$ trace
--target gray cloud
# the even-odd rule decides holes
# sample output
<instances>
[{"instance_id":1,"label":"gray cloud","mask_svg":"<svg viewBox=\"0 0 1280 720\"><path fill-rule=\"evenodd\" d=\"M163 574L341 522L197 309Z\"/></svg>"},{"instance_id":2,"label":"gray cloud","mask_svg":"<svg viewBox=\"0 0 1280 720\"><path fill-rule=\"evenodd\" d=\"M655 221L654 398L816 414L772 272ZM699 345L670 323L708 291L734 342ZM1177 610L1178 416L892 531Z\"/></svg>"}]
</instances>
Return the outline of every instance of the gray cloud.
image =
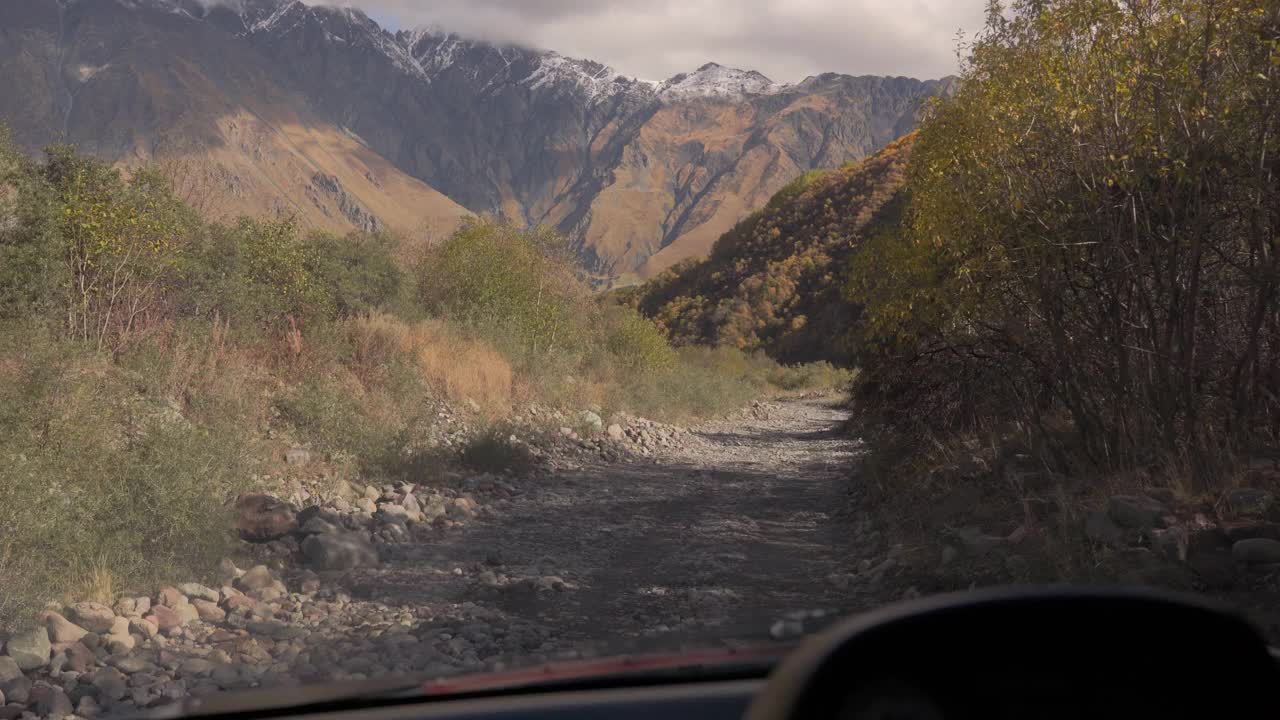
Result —
<instances>
[{"instance_id":1,"label":"gray cloud","mask_svg":"<svg viewBox=\"0 0 1280 720\"><path fill-rule=\"evenodd\" d=\"M346 2L395 27L429 24L487 40L535 46L609 63L625 74L659 80L710 61L760 71L779 81L796 81L808 75L829 71L857 74L901 75L934 78L956 71L956 31L972 33L980 28L985 0L429 0L352 0Z\"/></svg>"}]
</instances>

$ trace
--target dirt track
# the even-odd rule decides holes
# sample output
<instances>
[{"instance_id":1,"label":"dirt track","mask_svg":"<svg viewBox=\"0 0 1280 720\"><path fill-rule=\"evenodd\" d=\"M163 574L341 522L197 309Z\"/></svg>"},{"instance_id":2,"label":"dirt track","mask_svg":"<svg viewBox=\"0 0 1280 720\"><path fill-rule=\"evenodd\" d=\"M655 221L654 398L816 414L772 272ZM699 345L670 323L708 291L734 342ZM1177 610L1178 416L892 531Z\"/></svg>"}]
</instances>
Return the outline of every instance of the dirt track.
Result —
<instances>
[{"instance_id":1,"label":"dirt track","mask_svg":"<svg viewBox=\"0 0 1280 720\"><path fill-rule=\"evenodd\" d=\"M505 619L546 640L541 651L616 652L762 640L808 630L832 617L868 604L863 594L875 590L876 534L862 518L848 515L849 459L858 446L838 431L847 414L832 398L770 403L733 419L701 427L689 441L651 457L615 463L595 463L526 483L519 497L470 524L425 543L403 546L377 574L356 574L345 579L353 595L400 607L456 607L472 601L486 612L490 626Z\"/></svg>"}]
</instances>

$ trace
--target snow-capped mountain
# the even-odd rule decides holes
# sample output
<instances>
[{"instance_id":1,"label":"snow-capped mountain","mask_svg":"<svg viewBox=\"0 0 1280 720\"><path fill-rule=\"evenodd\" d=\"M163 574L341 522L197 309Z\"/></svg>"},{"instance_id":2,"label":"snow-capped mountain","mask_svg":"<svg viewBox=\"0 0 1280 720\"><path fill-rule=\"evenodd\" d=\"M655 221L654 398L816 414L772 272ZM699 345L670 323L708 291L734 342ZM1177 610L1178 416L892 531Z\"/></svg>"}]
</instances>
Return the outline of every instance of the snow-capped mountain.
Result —
<instances>
[{"instance_id":1,"label":"snow-capped mountain","mask_svg":"<svg viewBox=\"0 0 1280 720\"><path fill-rule=\"evenodd\" d=\"M519 222L553 224L577 241L584 262L603 278L656 270L686 255L704 252L721 233L797 174L862 157L912 128L920 101L945 89L945 83L825 74L796 85L777 84L759 73L710 63L662 82L640 81L593 60L571 58L549 50L490 44L431 27L391 33L357 8L313 5L296 0L26 0L0 4L0 60L16 71L0 79L0 118L9 119L19 140L32 149L63 135L115 160L135 161L177 154L237 157L221 180L227 194L245 199L248 176L273 172L259 159L261 138L244 139L245 116L273 129L275 141L296 149L315 146L301 139L307 132L358 144L413 182L421 182L471 211L494 211ZM377 182L331 168L300 178L263 178L253 187L280 188L272 203L301 210L304 217L363 225L393 224L390 211L374 212ZM353 210L358 193L338 193L360 186L369 199Z\"/></svg>"},{"instance_id":2,"label":"snow-capped mountain","mask_svg":"<svg viewBox=\"0 0 1280 720\"><path fill-rule=\"evenodd\" d=\"M789 86L776 84L761 73L722 66L715 63L707 63L693 72L679 74L662 83L658 90L659 96L670 102L706 97L728 99L739 99L747 96L772 94L785 90Z\"/></svg>"}]
</instances>

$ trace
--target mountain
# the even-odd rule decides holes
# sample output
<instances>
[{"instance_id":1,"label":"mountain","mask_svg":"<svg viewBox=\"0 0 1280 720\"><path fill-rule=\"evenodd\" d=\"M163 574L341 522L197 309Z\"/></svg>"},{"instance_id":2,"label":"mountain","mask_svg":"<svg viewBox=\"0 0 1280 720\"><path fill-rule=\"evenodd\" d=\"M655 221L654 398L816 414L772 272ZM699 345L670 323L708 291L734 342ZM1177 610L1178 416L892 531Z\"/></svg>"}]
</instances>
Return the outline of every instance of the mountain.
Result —
<instances>
[{"instance_id":1,"label":"mountain","mask_svg":"<svg viewBox=\"0 0 1280 720\"><path fill-rule=\"evenodd\" d=\"M243 40L166 2L25 1L0 3L0 59L7 72L0 73L0 118L12 127L16 141L33 151L56 140L75 143L87 152L127 165L162 161L179 174L179 185L194 203L220 216L242 213L298 215L313 226L334 230L455 224L467 211L445 196L403 172L343 128L320 116L281 81L261 56L247 51Z\"/></svg>"},{"instance_id":2,"label":"mountain","mask_svg":"<svg viewBox=\"0 0 1280 720\"><path fill-rule=\"evenodd\" d=\"M749 350L761 350L784 362L829 361L845 365L852 360L849 339L857 313L844 296L849 260L866 238L896 226L906 201L905 172L914 135L908 135L863 161L829 171L811 171L788 184L765 205L716 241L707 259L683 261L640 286L618 291L620 299L655 320L677 344L725 344Z\"/></svg>"},{"instance_id":3,"label":"mountain","mask_svg":"<svg viewBox=\"0 0 1280 720\"><path fill-rule=\"evenodd\" d=\"M228 212L291 212L320 226L447 228L464 212L494 212L519 223L554 225L574 241L586 268L602 281L650 276L685 257L704 255L717 238L799 173L860 159L911 129L924 99L948 91L950 82L822 74L792 85L774 83L762 74L710 64L659 83L629 78L602 64L541 50L484 43L433 27L391 34L359 10L308 5L296 0L32 0L0 6L0 62L13 70L0 79L0 115L29 150L62 137L115 162L183 159L178 167L197 169L198 195Z\"/></svg>"}]
</instances>

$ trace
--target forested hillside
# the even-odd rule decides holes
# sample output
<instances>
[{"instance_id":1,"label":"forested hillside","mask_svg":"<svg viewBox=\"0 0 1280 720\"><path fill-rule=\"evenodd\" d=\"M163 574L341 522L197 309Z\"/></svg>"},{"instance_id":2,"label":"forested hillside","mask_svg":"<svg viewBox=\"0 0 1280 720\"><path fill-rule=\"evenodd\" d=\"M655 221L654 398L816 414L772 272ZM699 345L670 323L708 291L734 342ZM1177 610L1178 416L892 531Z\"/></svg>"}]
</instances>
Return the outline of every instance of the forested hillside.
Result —
<instances>
[{"instance_id":1,"label":"forested hillside","mask_svg":"<svg viewBox=\"0 0 1280 720\"><path fill-rule=\"evenodd\" d=\"M813 171L795 180L716 242L708 259L682 262L643 286L619 295L652 319L678 344L713 343L751 351L763 351L784 362L823 360L846 364L852 361L854 325L859 312L844 299L848 264L853 253L875 232L895 232L905 204L904 181L912 145L911 135L889 145L870 159L829 171Z\"/></svg>"}]
</instances>

